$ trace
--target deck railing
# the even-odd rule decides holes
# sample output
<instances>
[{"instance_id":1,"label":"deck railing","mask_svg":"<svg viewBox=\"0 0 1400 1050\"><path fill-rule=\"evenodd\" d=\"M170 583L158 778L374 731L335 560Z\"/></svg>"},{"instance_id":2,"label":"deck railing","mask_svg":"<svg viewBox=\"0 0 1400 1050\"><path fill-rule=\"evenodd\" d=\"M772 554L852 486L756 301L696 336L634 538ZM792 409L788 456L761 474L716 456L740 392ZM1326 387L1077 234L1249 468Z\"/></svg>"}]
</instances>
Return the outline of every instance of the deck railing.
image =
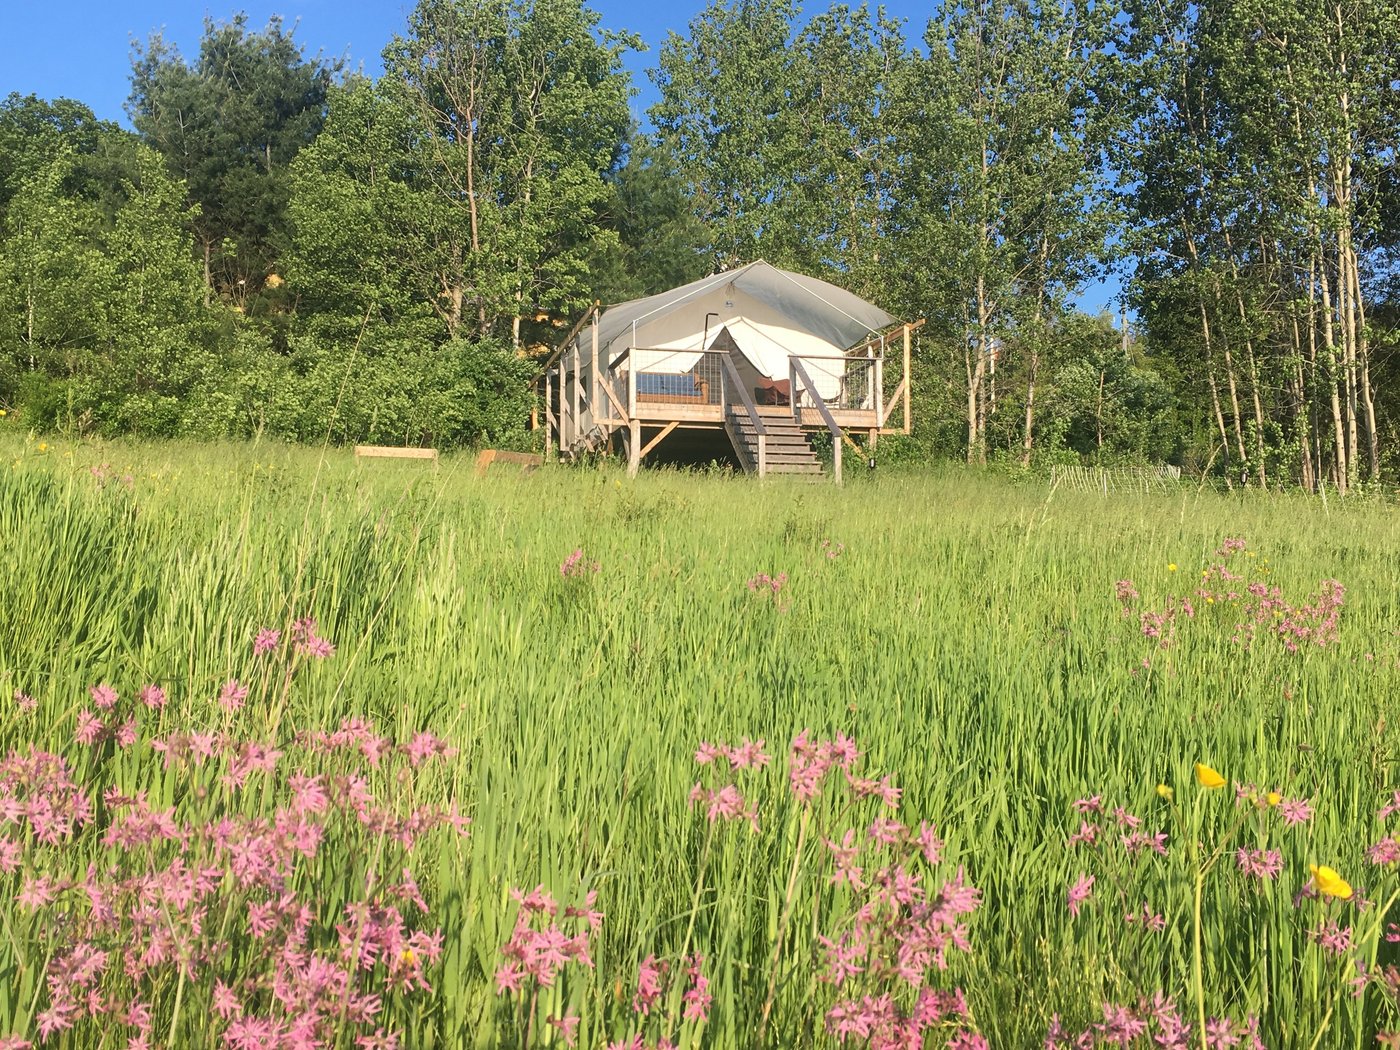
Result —
<instances>
[{"instance_id":1,"label":"deck railing","mask_svg":"<svg viewBox=\"0 0 1400 1050\"><path fill-rule=\"evenodd\" d=\"M834 481L839 486L842 482L842 451L843 433L835 421L830 409L804 366L802 359L795 357L789 359L789 379L791 392L792 414L795 422L802 426L803 398L808 397L832 436Z\"/></svg>"},{"instance_id":2,"label":"deck railing","mask_svg":"<svg viewBox=\"0 0 1400 1050\"><path fill-rule=\"evenodd\" d=\"M724 408L726 383L732 388L728 401L737 411L741 405L738 391L751 401L761 400L766 404L789 405L796 409L815 409L819 403L831 411L870 413L876 419L884 418L883 357L853 357L838 355L802 355L788 359L801 365L806 381L800 385L789 379L787 391L769 389L764 399L742 381L735 359L726 351L679 351L670 349L633 347L622 351L606 362L600 379L620 413L630 419L647 414L648 407L659 406Z\"/></svg>"},{"instance_id":3,"label":"deck railing","mask_svg":"<svg viewBox=\"0 0 1400 1050\"><path fill-rule=\"evenodd\" d=\"M716 351L680 351L665 349L631 348L610 360L607 370L607 380L622 401L624 395L629 417L634 418L638 415L638 406L661 405L721 406L725 353Z\"/></svg>"},{"instance_id":4,"label":"deck railing","mask_svg":"<svg viewBox=\"0 0 1400 1050\"><path fill-rule=\"evenodd\" d=\"M731 440L737 445L744 444L738 425L740 419L746 418L756 437L756 462L752 465L760 477L767 473L767 430L730 354L722 354L721 401L726 429L731 431ZM745 413L743 417L739 413L740 408Z\"/></svg>"},{"instance_id":5,"label":"deck railing","mask_svg":"<svg viewBox=\"0 0 1400 1050\"><path fill-rule=\"evenodd\" d=\"M883 359L879 357L856 357L812 355L791 358L799 363L814 383L803 389L801 396L807 400L797 407L814 408L819 399L831 410L881 412L883 396ZM795 385L791 394L796 406L798 396Z\"/></svg>"}]
</instances>

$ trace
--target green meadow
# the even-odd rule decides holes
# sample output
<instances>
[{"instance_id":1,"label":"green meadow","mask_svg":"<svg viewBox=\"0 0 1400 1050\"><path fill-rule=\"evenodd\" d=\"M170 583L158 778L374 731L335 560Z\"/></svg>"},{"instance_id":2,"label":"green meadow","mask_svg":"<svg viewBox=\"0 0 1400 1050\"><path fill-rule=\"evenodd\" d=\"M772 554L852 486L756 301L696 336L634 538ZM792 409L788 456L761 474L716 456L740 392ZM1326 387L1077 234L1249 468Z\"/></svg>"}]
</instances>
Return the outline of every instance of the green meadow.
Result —
<instances>
[{"instance_id":1,"label":"green meadow","mask_svg":"<svg viewBox=\"0 0 1400 1050\"><path fill-rule=\"evenodd\" d=\"M1179 1045L1368 1046L1393 1023L1393 865L1372 863L1367 850L1389 833L1377 813L1394 792L1400 521L1392 502L1212 493L1194 486L1104 498L961 470L853 473L843 488L718 475L560 467L475 475L470 455L414 464L274 445L95 444L11 435L0 436L0 750L12 756L0 778L1 1035L49 1046L505 1046L887 1046L881 1030L838 1037L829 1011L867 995L907 1014L919 989L962 990L967 1011L931 1023L910 1046L1040 1047L1055 1024L1098 1045L1150 1046L1155 1026L1115 1042L1104 1004L1149 1014L1142 997L1169 996L1191 1032ZM944 960L895 976L867 957L859 976L832 981L827 943L860 926L859 910L897 854L866 831L877 820L934 824L943 849L911 866L930 901L958 875L982 894ZM604 914L581 957L501 995L498 979L521 907L510 891L539 886L559 902ZM1346 588L1334 639L1284 646L1272 611L1247 643L1248 597L1207 602L1197 591L1219 563L1305 614L1326 579ZM804 729L812 740L849 736L862 752L854 771L899 787L898 808L861 794L834 771L810 806L788 789L789 746ZM62 782L91 803L67 834L44 833L30 749L62 759ZM371 934L346 922L347 905L389 906L421 940L347 963ZM770 765L732 771L695 761L701 743L735 744L763 740ZM276 853L268 874L244 876L224 820ZM832 847L851 828L863 850L864 887L836 879ZM745 815L712 821L690 792L733 782ZM650 957L669 962L671 979L652 1010L637 1008L639 967ZM680 973L695 954L714 1001L688 1017ZM209 869L192 902L153 887L178 865ZM1127 849L1117 806L1166 837L1164 851ZM325 659L296 654L290 638L302 616L336 649ZM1239 848L1280 851L1281 872L1253 878L1236 859ZM1164 649L1139 618L1185 596ZM293 804L293 777L324 777L328 805ZM167 813L165 829L110 833L134 813ZM310 957L336 961L342 975L303 990ZM1287 826L1267 797L1309 802L1311 817ZM395 751L426 732L440 752L420 765ZM1318 893L1310 864L1340 872L1349 894ZM276 839L297 819L317 825L310 848ZM208 756L172 757L193 733L217 738ZM1099 844L1068 845L1084 819L1102 825ZM1077 917L1066 904L1069 887L1094 877ZM259 629L281 632L277 650L253 654ZM1230 782L1216 790L1197 783L1198 761ZM291 1032L298 1009L322 1018L313 1033ZM1114 590L1129 579L1140 595L1125 614ZM117 707L94 709L94 685L119 693ZM244 702L219 704L230 679L249 689ZM270 934L252 917L275 904L281 916ZM165 690L160 708L136 701L147 684ZM343 800L372 794L375 820ZM1246 544L1224 562L1214 553L1231 537ZM105 724L78 742L84 711ZM400 888L409 868L426 910ZM350 718L370 725L326 742Z\"/></svg>"}]
</instances>

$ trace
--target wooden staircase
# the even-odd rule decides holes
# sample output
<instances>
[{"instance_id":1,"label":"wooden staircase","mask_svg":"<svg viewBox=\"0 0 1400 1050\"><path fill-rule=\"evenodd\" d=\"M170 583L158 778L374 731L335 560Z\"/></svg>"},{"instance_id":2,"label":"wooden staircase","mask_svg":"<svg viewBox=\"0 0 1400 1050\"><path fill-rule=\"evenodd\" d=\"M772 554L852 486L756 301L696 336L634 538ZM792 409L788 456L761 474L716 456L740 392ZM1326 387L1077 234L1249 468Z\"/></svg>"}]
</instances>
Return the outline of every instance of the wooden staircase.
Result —
<instances>
[{"instance_id":1,"label":"wooden staircase","mask_svg":"<svg viewBox=\"0 0 1400 1050\"><path fill-rule=\"evenodd\" d=\"M779 416L763 416L762 421L767 432L765 456L767 474L802 475L820 477L824 473L822 464L813 450L803 429L790 419ZM758 473L758 436L749 418L743 414L732 414L726 423L726 431L745 470L751 473Z\"/></svg>"}]
</instances>

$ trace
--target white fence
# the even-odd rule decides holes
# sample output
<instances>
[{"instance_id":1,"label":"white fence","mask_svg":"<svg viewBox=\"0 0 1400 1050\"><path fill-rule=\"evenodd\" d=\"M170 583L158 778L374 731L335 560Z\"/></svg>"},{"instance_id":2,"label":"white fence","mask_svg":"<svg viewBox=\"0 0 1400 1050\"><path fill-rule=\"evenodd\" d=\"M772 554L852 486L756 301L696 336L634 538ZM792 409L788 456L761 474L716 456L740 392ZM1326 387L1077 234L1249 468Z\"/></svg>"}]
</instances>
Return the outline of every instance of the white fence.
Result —
<instances>
[{"instance_id":1,"label":"white fence","mask_svg":"<svg viewBox=\"0 0 1400 1050\"><path fill-rule=\"evenodd\" d=\"M1052 490L1062 487L1073 491L1098 492L1105 495L1115 492L1145 492L1170 489L1180 483L1181 471L1179 467L1167 465L1098 468L1079 466L1055 466L1051 467L1050 480Z\"/></svg>"}]
</instances>

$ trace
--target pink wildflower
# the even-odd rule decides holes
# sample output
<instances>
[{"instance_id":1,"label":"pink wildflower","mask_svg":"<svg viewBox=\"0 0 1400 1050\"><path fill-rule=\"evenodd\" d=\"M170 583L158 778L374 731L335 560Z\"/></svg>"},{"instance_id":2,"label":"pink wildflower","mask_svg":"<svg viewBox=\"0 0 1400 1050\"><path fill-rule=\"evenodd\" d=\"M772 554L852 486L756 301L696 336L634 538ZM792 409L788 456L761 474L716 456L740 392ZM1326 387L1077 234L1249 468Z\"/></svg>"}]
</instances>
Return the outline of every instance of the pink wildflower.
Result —
<instances>
[{"instance_id":1,"label":"pink wildflower","mask_svg":"<svg viewBox=\"0 0 1400 1050\"><path fill-rule=\"evenodd\" d=\"M600 571L601 566L598 562L589 563L585 561L584 550L577 548L566 557L560 566L561 577L565 579L573 579L582 578L591 573L595 574Z\"/></svg>"},{"instance_id":2,"label":"pink wildflower","mask_svg":"<svg viewBox=\"0 0 1400 1050\"><path fill-rule=\"evenodd\" d=\"M164 708L167 702L167 695L164 689L157 685L150 684L143 687L138 694L139 700L148 708L154 710L160 710Z\"/></svg>"},{"instance_id":3,"label":"pink wildflower","mask_svg":"<svg viewBox=\"0 0 1400 1050\"><path fill-rule=\"evenodd\" d=\"M1227 1018L1211 1018L1206 1021L1204 1032L1205 1045L1212 1050L1221 1050L1238 1045L1239 1039L1236 1025Z\"/></svg>"},{"instance_id":4,"label":"pink wildflower","mask_svg":"<svg viewBox=\"0 0 1400 1050\"><path fill-rule=\"evenodd\" d=\"M89 688L89 693L95 705L100 709L106 710L114 707L118 700L118 694L110 685L100 684Z\"/></svg>"},{"instance_id":5,"label":"pink wildflower","mask_svg":"<svg viewBox=\"0 0 1400 1050\"><path fill-rule=\"evenodd\" d=\"M1391 801L1381 808L1377 813L1377 817L1381 820L1385 820L1390 816L1396 812L1400 812L1400 789L1393 792Z\"/></svg>"},{"instance_id":6,"label":"pink wildflower","mask_svg":"<svg viewBox=\"0 0 1400 1050\"><path fill-rule=\"evenodd\" d=\"M1067 840L1067 846L1074 846L1080 844L1095 846L1102 830L1099 824L1081 821L1080 829Z\"/></svg>"},{"instance_id":7,"label":"pink wildflower","mask_svg":"<svg viewBox=\"0 0 1400 1050\"><path fill-rule=\"evenodd\" d=\"M945 843L935 835L936 825L921 821L917 841L926 863L932 866L940 863Z\"/></svg>"},{"instance_id":8,"label":"pink wildflower","mask_svg":"<svg viewBox=\"0 0 1400 1050\"><path fill-rule=\"evenodd\" d=\"M1081 874L1078 879L1070 888L1068 892L1068 907L1072 916L1077 917L1081 907L1092 895L1092 890L1095 880L1095 876L1085 876Z\"/></svg>"},{"instance_id":9,"label":"pink wildflower","mask_svg":"<svg viewBox=\"0 0 1400 1050\"><path fill-rule=\"evenodd\" d=\"M275 650L279 646L281 639L281 631L269 628L260 628L254 640L253 652L255 656Z\"/></svg>"},{"instance_id":10,"label":"pink wildflower","mask_svg":"<svg viewBox=\"0 0 1400 1050\"><path fill-rule=\"evenodd\" d=\"M839 845L827 839L825 843L835 858L836 870L829 880L833 884L839 884L843 881L847 882L854 891L861 888L862 869L855 863L860 848L854 843L855 829L848 829Z\"/></svg>"},{"instance_id":11,"label":"pink wildflower","mask_svg":"<svg viewBox=\"0 0 1400 1050\"><path fill-rule=\"evenodd\" d=\"M1250 877L1258 879L1276 879L1282 870L1283 862L1281 851L1271 850L1249 849L1242 847L1236 851L1236 861L1238 869Z\"/></svg>"},{"instance_id":12,"label":"pink wildflower","mask_svg":"<svg viewBox=\"0 0 1400 1050\"><path fill-rule=\"evenodd\" d=\"M54 898L54 886L52 881L43 876L33 876L24 879L19 893L16 897L17 903L22 907L32 910L42 907L50 903Z\"/></svg>"},{"instance_id":13,"label":"pink wildflower","mask_svg":"<svg viewBox=\"0 0 1400 1050\"><path fill-rule=\"evenodd\" d=\"M222 980L216 980L213 997L213 1008L220 1018L227 1019L232 1016L241 1016L242 1010L237 997L230 986L226 985Z\"/></svg>"},{"instance_id":14,"label":"pink wildflower","mask_svg":"<svg viewBox=\"0 0 1400 1050\"><path fill-rule=\"evenodd\" d=\"M663 979L666 973L667 967L664 963L658 964L654 956L650 954L640 965L637 992L633 1000L633 1011L646 1017L660 1001L663 989Z\"/></svg>"},{"instance_id":15,"label":"pink wildflower","mask_svg":"<svg viewBox=\"0 0 1400 1050\"><path fill-rule=\"evenodd\" d=\"M1278 808L1286 826L1292 826L1308 822L1313 817L1313 809L1307 800L1300 800L1288 799L1281 802Z\"/></svg>"},{"instance_id":16,"label":"pink wildflower","mask_svg":"<svg viewBox=\"0 0 1400 1050\"><path fill-rule=\"evenodd\" d=\"M224 684L218 698L219 705L227 712L231 713L235 712L243 707L249 692L248 687L242 685L234 678Z\"/></svg>"},{"instance_id":17,"label":"pink wildflower","mask_svg":"<svg viewBox=\"0 0 1400 1050\"><path fill-rule=\"evenodd\" d=\"M709 981L700 973L698 959L688 970L692 985L683 995L684 1007L683 1015L685 1019L702 1023L707 1023L713 997L708 991Z\"/></svg>"},{"instance_id":18,"label":"pink wildflower","mask_svg":"<svg viewBox=\"0 0 1400 1050\"><path fill-rule=\"evenodd\" d=\"M577 1042L577 1032L580 1022L580 1016L569 1016L559 1017L549 1016L546 1023L558 1030L569 1047L574 1047Z\"/></svg>"},{"instance_id":19,"label":"pink wildflower","mask_svg":"<svg viewBox=\"0 0 1400 1050\"><path fill-rule=\"evenodd\" d=\"M1341 956L1352 950L1353 946L1351 927L1340 927L1334 922L1328 921L1309 931L1309 936L1325 951L1335 956Z\"/></svg>"},{"instance_id":20,"label":"pink wildflower","mask_svg":"<svg viewBox=\"0 0 1400 1050\"><path fill-rule=\"evenodd\" d=\"M75 741L80 744L91 745L97 742L103 736L105 729L103 722L90 711L85 709L79 712L77 728L75 732Z\"/></svg>"}]
</instances>

